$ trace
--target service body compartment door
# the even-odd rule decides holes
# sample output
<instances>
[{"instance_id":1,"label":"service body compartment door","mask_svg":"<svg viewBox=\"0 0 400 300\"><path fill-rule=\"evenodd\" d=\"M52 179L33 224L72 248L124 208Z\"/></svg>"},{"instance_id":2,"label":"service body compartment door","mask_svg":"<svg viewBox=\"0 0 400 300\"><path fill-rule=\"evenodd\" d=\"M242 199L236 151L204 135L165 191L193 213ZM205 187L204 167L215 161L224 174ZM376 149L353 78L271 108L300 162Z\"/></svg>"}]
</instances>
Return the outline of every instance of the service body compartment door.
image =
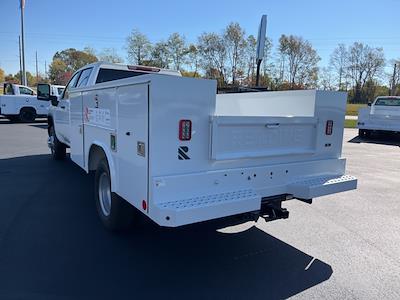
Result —
<instances>
[{"instance_id":1,"label":"service body compartment door","mask_svg":"<svg viewBox=\"0 0 400 300\"><path fill-rule=\"evenodd\" d=\"M148 140L148 83L118 87L117 92L118 101L117 108L117 132L116 147L119 183L118 184L118 194L133 205L142 210L142 200L148 201L148 151L149 147Z\"/></svg>"},{"instance_id":2,"label":"service body compartment door","mask_svg":"<svg viewBox=\"0 0 400 300\"><path fill-rule=\"evenodd\" d=\"M239 159L260 157L311 154L316 153L317 122L317 118L311 117L256 117L234 116L214 116L211 122L211 159L218 160Z\"/></svg>"},{"instance_id":3,"label":"service body compartment door","mask_svg":"<svg viewBox=\"0 0 400 300\"><path fill-rule=\"evenodd\" d=\"M87 97L88 92L78 92L71 94L70 100L70 120L71 124L70 141L71 142L70 146L71 158L75 163L84 168L84 154L83 131L83 97Z\"/></svg>"}]
</instances>

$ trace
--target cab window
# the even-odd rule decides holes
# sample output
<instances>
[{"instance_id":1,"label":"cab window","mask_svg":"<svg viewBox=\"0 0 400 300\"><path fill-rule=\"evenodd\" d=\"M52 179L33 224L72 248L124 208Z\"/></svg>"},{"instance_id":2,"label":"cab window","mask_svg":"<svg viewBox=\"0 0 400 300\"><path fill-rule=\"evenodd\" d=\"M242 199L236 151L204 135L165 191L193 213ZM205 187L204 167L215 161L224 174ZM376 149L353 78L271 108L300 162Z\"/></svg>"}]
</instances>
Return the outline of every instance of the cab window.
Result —
<instances>
[{"instance_id":1,"label":"cab window","mask_svg":"<svg viewBox=\"0 0 400 300\"><path fill-rule=\"evenodd\" d=\"M77 88L86 86L87 83L93 68L89 68L87 69L86 69L81 72L81 76L79 78L78 82L76 86Z\"/></svg>"},{"instance_id":2,"label":"cab window","mask_svg":"<svg viewBox=\"0 0 400 300\"><path fill-rule=\"evenodd\" d=\"M102 68L99 71L96 81L96 84L106 82L133 77L136 76L145 75L148 73L142 72L137 72L129 70L119 70Z\"/></svg>"},{"instance_id":3,"label":"cab window","mask_svg":"<svg viewBox=\"0 0 400 300\"><path fill-rule=\"evenodd\" d=\"M78 72L71 78L66 87L63 94L62 99L68 99L69 97L69 93L70 89L75 87L78 80L79 76L81 73L82 72Z\"/></svg>"},{"instance_id":4,"label":"cab window","mask_svg":"<svg viewBox=\"0 0 400 300\"><path fill-rule=\"evenodd\" d=\"M34 92L31 90L25 87L19 87L19 93L22 95L34 95Z\"/></svg>"},{"instance_id":5,"label":"cab window","mask_svg":"<svg viewBox=\"0 0 400 300\"><path fill-rule=\"evenodd\" d=\"M375 104L377 106L400 106L400 98L391 98L387 97L389 98L378 98Z\"/></svg>"}]
</instances>

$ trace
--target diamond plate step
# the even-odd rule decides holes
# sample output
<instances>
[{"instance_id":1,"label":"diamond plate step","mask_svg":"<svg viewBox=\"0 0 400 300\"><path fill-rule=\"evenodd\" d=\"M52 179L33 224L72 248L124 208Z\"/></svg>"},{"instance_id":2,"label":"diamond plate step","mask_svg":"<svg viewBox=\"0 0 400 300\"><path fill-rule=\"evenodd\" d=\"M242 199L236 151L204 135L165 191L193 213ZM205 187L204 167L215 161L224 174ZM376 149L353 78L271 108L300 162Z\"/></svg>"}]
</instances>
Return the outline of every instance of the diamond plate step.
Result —
<instances>
[{"instance_id":1,"label":"diamond plate step","mask_svg":"<svg viewBox=\"0 0 400 300\"><path fill-rule=\"evenodd\" d=\"M294 197L305 199L311 199L317 197L340 192L356 189L357 185L357 180L354 176L344 175L339 177L325 176L321 177L317 177L295 182L289 185L288 189L290 193L294 195Z\"/></svg>"}]
</instances>

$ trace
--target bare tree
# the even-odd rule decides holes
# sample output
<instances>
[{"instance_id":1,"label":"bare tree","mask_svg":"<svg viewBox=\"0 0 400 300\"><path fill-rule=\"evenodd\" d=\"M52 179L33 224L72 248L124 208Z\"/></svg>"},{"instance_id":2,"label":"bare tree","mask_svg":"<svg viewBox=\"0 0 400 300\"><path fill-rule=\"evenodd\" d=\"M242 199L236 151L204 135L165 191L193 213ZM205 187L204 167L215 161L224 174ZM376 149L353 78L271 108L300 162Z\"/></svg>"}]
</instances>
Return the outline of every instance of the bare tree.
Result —
<instances>
[{"instance_id":1,"label":"bare tree","mask_svg":"<svg viewBox=\"0 0 400 300\"><path fill-rule=\"evenodd\" d=\"M197 45L191 44L190 44L188 48L188 62L193 72L193 76L198 76L198 71L200 64L200 60L198 47L195 46Z\"/></svg>"},{"instance_id":2,"label":"bare tree","mask_svg":"<svg viewBox=\"0 0 400 300\"><path fill-rule=\"evenodd\" d=\"M328 67L325 67L320 70L319 83L319 88L323 89L324 90L328 90L330 91L335 90L334 83L334 77L332 73L332 69Z\"/></svg>"},{"instance_id":3,"label":"bare tree","mask_svg":"<svg viewBox=\"0 0 400 300\"><path fill-rule=\"evenodd\" d=\"M362 43L355 42L349 49L348 65L347 70L348 68L349 75L353 82L354 90L354 102L360 102L362 97L362 91L366 83L367 82L373 80L378 76L382 75L385 64L384 54L382 48L373 48L369 46Z\"/></svg>"},{"instance_id":4,"label":"bare tree","mask_svg":"<svg viewBox=\"0 0 400 300\"><path fill-rule=\"evenodd\" d=\"M267 37L265 41L264 55L262 63L262 67L264 76L267 76L267 73L270 72L273 66L272 67L271 56L271 51L273 46L272 41L271 39Z\"/></svg>"},{"instance_id":5,"label":"bare tree","mask_svg":"<svg viewBox=\"0 0 400 300\"><path fill-rule=\"evenodd\" d=\"M347 75L348 57L349 55L346 46L343 44L339 44L337 48L336 47L330 57L330 65L332 69L336 72L338 84L338 90L343 90L343 81L346 77Z\"/></svg>"},{"instance_id":6,"label":"bare tree","mask_svg":"<svg viewBox=\"0 0 400 300\"><path fill-rule=\"evenodd\" d=\"M309 86L311 87L316 85L318 69L317 65L320 59L320 58L317 54L316 50L314 50L309 42L300 37L289 35L291 36L282 35L279 41L279 46L278 50L282 58L283 63L287 62L286 68L288 72L288 79L291 86L293 89L296 85L305 86Z\"/></svg>"},{"instance_id":7,"label":"bare tree","mask_svg":"<svg viewBox=\"0 0 400 300\"><path fill-rule=\"evenodd\" d=\"M255 76L256 57L257 45L257 41L256 39L253 35L249 35L246 40L245 56L246 76L249 85L250 84L251 85Z\"/></svg>"},{"instance_id":8,"label":"bare tree","mask_svg":"<svg viewBox=\"0 0 400 300\"><path fill-rule=\"evenodd\" d=\"M148 58L151 51L151 44L146 36L140 32L136 29L133 29L130 35L127 39L127 45L128 59L133 63L138 64L140 65L144 59Z\"/></svg>"},{"instance_id":9,"label":"bare tree","mask_svg":"<svg viewBox=\"0 0 400 300\"><path fill-rule=\"evenodd\" d=\"M163 41L160 41L155 44L152 49L150 62L147 64L154 66L162 68L169 68L171 60L170 54L169 52L167 43Z\"/></svg>"},{"instance_id":10,"label":"bare tree","mask_svg":"<svg viewBox=\"0 0 400 300\"><path fill-rule=\"evenodd\" d=\"M185 62L185 58L188 52L187 50L185 37L181 35L178 33L174 33L169 36L169 37L167 41L167 45L169 53L173 63L174 68L179 71L181 67Z\"/></svg>"},{"instance_id":11,"label":"bare tree","mask_svg":"<svg viewBox=\"0 0 400 300\"><path fill-rule=\"evenodd\" d=\"M220 86L225 85L226 83L226 68L227 54L226 47L224 41L222 37L215 33L203 33L198 39L198 49L200 57L200 64L205 71L206 77L210 78L217 78ZM218 74L216 77L214 75L216 70Z\"/></svg>"},{"instance_id":12,"label":"bare tree","mask_svg":"<svg viewBox=\"0 0 400 300\"><path fill-rule=\"evenodd\" d=\"M100 61L104 61L112 63L123 63L124 61L122 57L118 55L117 51L113 48L106 48L102 50L97 56Z\"/></svg>"},{"instance_id":13,"label":"bare tree","mask_svg":"<svg viewBox=\"0 0 400 300\"><path fill-rule=\"evenodd\" d=\"M240 27L239 23L230 23L226 28L224 34L224 39L230 63L230 69L231 69L230 73L232 80L232 84L236 84L236 78L237 78L240 65L246 46L246 40L244 39L245 31Z\"/></svg>"}]
</instances>

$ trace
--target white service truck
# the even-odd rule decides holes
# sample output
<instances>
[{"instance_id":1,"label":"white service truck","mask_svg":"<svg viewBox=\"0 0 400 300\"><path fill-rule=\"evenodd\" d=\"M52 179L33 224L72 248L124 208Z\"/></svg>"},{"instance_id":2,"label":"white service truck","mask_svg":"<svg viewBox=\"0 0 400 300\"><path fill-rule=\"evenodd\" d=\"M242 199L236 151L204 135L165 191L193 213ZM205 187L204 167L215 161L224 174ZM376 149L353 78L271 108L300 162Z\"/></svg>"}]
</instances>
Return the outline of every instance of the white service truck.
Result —
<instances>
[{"instance_id":1,"label":"white service truck","mask_svg":"<svg viewBox=\"0 0 400 300\"><path fill-rule=\"evenodd\" d=\"M368 137L374 132L400 132L400 96L381 96L376 98L374 102L368 107L359 109L358 119L359 137Z\"/></svg>"},{"instance_id":2,"label":"white service truck","mask_svg":"<svg viewBox=\"0 0 400 300\"><path fill-rule=\"evenodd\" d=\"M183 77L177 72L149 67L120 65L99 62L87 66L74 73L61 98L49 97L52 103L48 118L49 146L55 159L64 159L69 146L71 159L87 172L95 171L95 197L99 216L108 229L118 229L130 223L138 210L162 226L173 227L230 216L241 216L255 220L262 217L269 221L288 217L288 211L282 207L282 202L294 198L310 203L312 198L354 189L358 179L345 174L345 160L342 156L342 143L346 101L346 93L309 90L305 91L261 92L216 95L216 81Z\"/></svg>"},{"instance_id":3,"label":"white service truck","mask_svg":"<svg viewBox=\"0 0 400 300\"><path fill-rule=\"evenodd\" d=\"M43 117L47 116L49 105L50 105L48 101L38 100L34 91L34 90L26 86L9 83L4 83L3 88L3 94L0 98L0 114L13 121L30 122L34 121L36 117ZM59 96L62 92L65 86L56 85L50 85L50 92L52 95Z\"/></svg>"}]
</instances>

